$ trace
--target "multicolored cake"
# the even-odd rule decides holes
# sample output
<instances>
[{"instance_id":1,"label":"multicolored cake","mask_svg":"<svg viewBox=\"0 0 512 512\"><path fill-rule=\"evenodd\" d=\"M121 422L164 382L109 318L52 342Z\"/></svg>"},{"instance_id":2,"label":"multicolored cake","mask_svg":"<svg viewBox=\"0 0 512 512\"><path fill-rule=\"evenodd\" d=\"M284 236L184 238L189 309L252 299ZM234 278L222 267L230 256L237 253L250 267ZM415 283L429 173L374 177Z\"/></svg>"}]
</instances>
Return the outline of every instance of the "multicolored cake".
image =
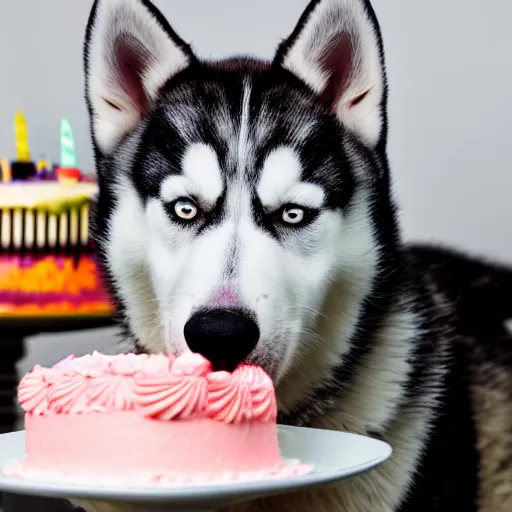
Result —
<instances>
[{"instance_id":1,"label":"multicolored cake","mask_svg":"<svg viewBox=\"0 0 512 512\"><path fill-rule=\"evenodd\" d=\"M1 160L0 207L0 316L44 316L109 315L112 311L111 302L101 281L89 234L89 212L91 203L97 193L97 185L90 177L82 176L76 165L71 129L67 121L63 120L61 130L61 167L54 167L47 161L35 163L30 160L26 124L22 113L18 112L16 119L17 161Z\"/></svg>"},{"instance_id":2,"label":"multicolored cake","mask_svg":"<svg viewBox=\"0 0 512 512\"><path fill-rule=\"evenodd\" d=\"M51 368L36 367L23 378L18 389L19 401L25 412L26 455L24 460L11 462L4 470L7 475L75 483L110 485L176 485L255 480L296 475L310 471L311 467L295 461L283 461L279 451L276 420L277 410L274 388L271 378L258 366L242 365L233 372L212 372L210 363L199 354L187 353L177 358L171 356L126 354L110 356L96 353L79 358L69 357Z\"/></svg>"}]
</instances>

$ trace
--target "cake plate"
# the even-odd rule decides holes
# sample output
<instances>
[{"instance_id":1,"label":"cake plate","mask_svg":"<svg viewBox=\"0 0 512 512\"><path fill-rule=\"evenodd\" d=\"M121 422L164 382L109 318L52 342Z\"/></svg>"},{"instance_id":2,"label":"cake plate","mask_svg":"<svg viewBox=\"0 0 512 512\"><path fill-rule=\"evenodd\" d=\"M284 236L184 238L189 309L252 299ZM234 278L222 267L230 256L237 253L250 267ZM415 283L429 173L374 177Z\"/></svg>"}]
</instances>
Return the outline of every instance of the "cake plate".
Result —
<instances>
[{"instance_id":1,"label":"cake plate","mask_svg":"<svg viewBox=\"0 0 512 512\"><path fill-rule=\"evenodd\" d=\"M279 426L279 444L282 456L287 460L299 459L302 463L313 465L314 469L308 474L280 479L271 479L254 482L232 483L203 486L135 488L111 487L96 485L71 485L62 483L11 477L0 475L0 491L17 494L68 499L73 498L130 505L128 510L139 511L153 510L164 512L209 512L243 502L311 487L329 484L368 471L388 459L392 452L391 447L385 442L358 435L334 431L284 426ZM3 468L9 461L24 458L24 431L0 435L0 467Z\"/></svg>"}]
</instances>

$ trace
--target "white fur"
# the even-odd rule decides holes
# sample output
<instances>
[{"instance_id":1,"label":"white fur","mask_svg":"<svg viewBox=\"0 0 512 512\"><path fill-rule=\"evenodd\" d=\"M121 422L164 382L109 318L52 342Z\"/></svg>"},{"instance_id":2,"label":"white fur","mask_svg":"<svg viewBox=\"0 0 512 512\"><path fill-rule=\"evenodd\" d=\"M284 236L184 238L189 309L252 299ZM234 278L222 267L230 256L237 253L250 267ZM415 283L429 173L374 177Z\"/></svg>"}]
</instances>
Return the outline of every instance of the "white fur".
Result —
<instances>
[{"instance_id":1,"label":"white fur","mask_svg":"<svg viewBox=\"0 0 512 512\"><path fill-rule=\"evenodd\" d=\"M242 102L242 110L240 120L240 129L239 127L237 142L238 140L236 155L237 155L236 164L240 172L245 172L250 152L250 141L249 137L250 115L250 103L251 87L250 82L245 81Z\"/></svg>"},{"instance_id":2,"label":"white fur","mask_svg":"<svg viewBox=\"0 0 512 512\"><path fill-rule=\"evenodd\" d=\"M321 187L312 183L301 182L301 174L302 168L299 157L293 148L287 147L281 147L271 152L264 162L257 189L262 205L269 211L273 211L284 204L291 203L305 207L318 208L322 206L325 194Z\"/></svg>"},{"instance_id":3,"label":"white fur","mask_svg":"<svg viewBox=\"0 0 512 512\"><path fill-rule=\"evenodd\" d=\"M313 300L320 293L322 301L314 328L304 333L305 342L296 347L286 370L286 375L282 375L276 390L280 409L289 412L303 396L325 377L327 369L339 364L340 359L350 348L349 341L353 336L364 300L370 292L377 271L378 251L374 244L372 223L368 206L367 191L362 187L355 193L354 206L342 219L334 213L329 221L331 233L325 233L324 240L328 250L323 246L322 251L324 260L311 261L311 265L303 269L304 275L313 274L315 265L329 268L328 279L325 287L311 292Z\"/></svg>"},{"instance_id":4,"label":"white fur","mask_svg":"<svg viewBox=\"0 0 512 512\"><path fill-rule=\"evenodd\" d=\"M353 385L348 388L338 400L338 405L329 420L336 424L343 424L348 430L363 433L369 430L379 432L385 430L397 415L397 410L411 371L410 358L413 347L411 340L419 334L417 326L419 324L417 316L408 310L404 303L400 311L389 315L377 336L374 349L365 356L353 378Z\"/></svg>"},{"instance_id":5,"label":"white fur","mask_svg":"<svg viewBox=\"0 0 512 512\"><path fill-rule=\"evenodd\" d=\"M182 170L182 175L173 175L166 178L162 181L160 196L165 202L170 202L180 197L198 196L203 204L212 207L222 193L223 185L221 171L217 155L212 148L204 144L192 144L187 149L183 157Z\"/></svg>"},{"instance_id":6,"label":"white fur","mask_svg":"<svg viewBox=\"0 0 512 512\"><path fill-rule=\"evenodd\" d=\"M384 92L383 71L380 58L377 38L361 0L323 0L316 6L295 42L290 49L284 59L283 66L294 73L319 94L324 91L329 81L329 72L321 67L321 58L330 50L329 46L336 35L346 34L354 44L352 60L353 64L349 81L335 106L335 112L343 124L372 146L378 142L382 129L382 114L380 104ZM366 97L356 105L352 105L352 101L367 91Z\"/></svg>"},{"instance_id":7,"label":"white fur","mask_svg":"<svg viewBox=\"0 0 512 512\"><path fill-rule=\"evenodd\" d=\"M117 206L109 227L109 237L107 245L109 267L127 314L130 319L130 326L133 331L147 346L148 350L155 351L160 351L164 345L161 323L156 306L156 299L150 278L149 269L147 263L147 250L148 236L146 225L144 209L138 196L132 185L126 180L121 180L120 184L116 186Z\"/></svg>"},{"instance_id":8,"label":"white fur","mask_svg":"<svg viewBox=\"0 0 512 512\"><path fill-rule=\"evenodd\" d=\"M120 36L130 34L151 58L149 65L141 78L143 88L150 101L155 100L162 85L170 78L189 64L189 58L170 38L146 7L139 0L100 0L97 7L96 18L88 48L89 64L89 80L88 96L92 106L95 138L100 149L104 152L111 150L123 136L133 130L143 114L132 97L125 91L119 72L115 54L115 45Z\"/></svg>"},{"instance_id":9,"label":"white fur","mask_svg":"<svg viewBox=\"0 0 512 512\"><path fill-rule=\"evenodd\" d=\"M257 189L259 197L264 207L273 209L282 204L286 195L293 186L299 183L301 175L301 165L299 157L293 148L287 147L281 147L271 152L266 159L263 166Z\"/></svg>"},{"instance_id":10,"label":"white fur","mask_svg":"<svg viewBox=\"0 0 512 512\"><path fill-rule=\"evenodd\" d=\"M282 203L296 204L296 205L309 208L318 209L322 207L324 203L325 193L321 187L312 183L301 182L296 184L283 198Z\"/></svg>"}]
</instances>

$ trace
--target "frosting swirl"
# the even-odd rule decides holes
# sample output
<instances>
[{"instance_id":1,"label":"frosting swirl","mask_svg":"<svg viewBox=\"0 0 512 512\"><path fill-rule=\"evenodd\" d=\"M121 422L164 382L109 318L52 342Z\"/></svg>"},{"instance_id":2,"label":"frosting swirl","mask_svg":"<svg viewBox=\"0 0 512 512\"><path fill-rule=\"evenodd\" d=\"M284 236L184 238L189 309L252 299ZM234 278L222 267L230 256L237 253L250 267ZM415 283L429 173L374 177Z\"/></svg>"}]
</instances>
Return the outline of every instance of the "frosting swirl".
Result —
<instances>
[{"instance_id":1,"label":"frosting swirl","mask_svg":"<svg viewBox=\"0 0 512 512\"><path fill-rule=\"evenodd\" d=\"M63 374L61 379L56 380L47 390L47 395L48 409L53 412L60 413L81 412L87 409L88 403L88 390L91 378L78 373L74 374Z\"/></svg>"},{"instance_id":2,"label":"frosting swirl","mask_svg":"<svg viewBox=\"0 0 512 512\"><path fill-rule=\"evenodd\" d=\"M42 414L47 410L48 404L48 390L50 383L46 377L46 374L51 373L51 371L40 366L35 366L33 370L25 375L22 379L18 387L18 400L25 413Z\"/></svg>"},{"instance_id":3,"label":"frosting swirl","mask_svg":"<svg viewBox=\"0 0 512 512\"><path fill-rule=\"evenodd\" d=\"M255 366L246 366L243 370L249 383L252 401L251 403L252 409L252 419L264 422L272 422L276 421L277 415L277 406L273 382L267 373L259 367Z\"/></svg>"},{"instance_id":4,"label":"frosting swirl","mask_svg":"<svg viewBox=\"0 0 512 512\"><path fill-rule=\"evenodd\" d=\"M207 417L219 421L230 423L240 423L246 421L270 422L276 420L277 409L272 380L262 369L255 366L242 366L233 372L211 372L211 364L199 354L187 353L177 358L164 355L144 355L126 354L107 356L96 352L90 355L79 357L69 356L50 369L37 366L23 377L18 388L18 399L25 412L34 414L103 412L129 410L138 410L144 416L160 420L167 420Z\"/></svg>"},{"instance_id":5,"label":"frosting swirl","mask_svg":"<svg viewBox=\"0 0 512 512\"><path fill-rule=\"evenodd\" d=\"M88 392L88 407L94 410L102 412L112 410L130 410L134 408L135 400L134 384L133 380L123 375L111 375L107 374L91 380Z\"/></svg>"},{"instance_id":6,"label":"frosting swirl","mask_svg":"<svg viewBox=\"0 0 512 512\"><path fill-rule=\"evenodd\" d=\"M171 375L153 376L137 375L135 379L136 406L144 416L161 420L184 419L201 415L205 408L208 390L206 378L192 376L184 376Z\"/></svg>"},{"instance_id":7,"label":"frosting swirl","mask_svg":"<svg viewBox=\"0 0 512 512\"><path fill-rule=\"evenodd\" d=\"M186 353L172 363L170 374L164 375L150 375L138 374L135 378L135 389L137 406L144 416L162 420L183 419L200 416L204 412L208 396L208 387L206 377L211 368L211 364L200 354Z\"/></svg>"},{"instance_id":8,"label":"frosting swirl","mask_svg":"<svg viewBox=\"0 0 512 512\"><path fill-rule=\"evenodd\" d=\"M247 366L236 369L234 373L222 372L214 372L208 375L208 394L209 398L206 410L207 417L229 423L240 423L244 421L259 421L264 422L275 421L277 414L277 408L271 380L262 369L254 366Z\"/></svg>"}]
</instances>

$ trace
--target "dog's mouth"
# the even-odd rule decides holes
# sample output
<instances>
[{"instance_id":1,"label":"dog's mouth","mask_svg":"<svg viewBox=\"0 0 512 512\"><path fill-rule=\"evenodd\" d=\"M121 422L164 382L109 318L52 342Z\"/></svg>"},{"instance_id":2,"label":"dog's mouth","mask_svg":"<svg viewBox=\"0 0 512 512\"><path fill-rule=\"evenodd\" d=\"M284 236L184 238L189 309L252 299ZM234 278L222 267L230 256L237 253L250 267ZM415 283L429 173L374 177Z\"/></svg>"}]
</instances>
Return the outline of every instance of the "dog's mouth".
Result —
<instances>
[{"instance_id":1,"label":"dog's mouth","mask_svg":"<svg viewBox=\"0 0 512 512\"><path fill-rule=\"evenodd\" d=\"M271 365L257 357L253 357L251 354L241 361L237 361L232 358L216 358L212 361L206 354L200 354L211 363L211 372L219 372L223 371L232 373L238 368L244 365L250 365L260 367L272 377ZM176 358L182 355L184 352L167 352L166 355ZM188 347L185 351L192 352Z\"/></svg>"},{"instance_id":2,"label":"dog's mouth","mask_svg":"<svg viewBox=\"0 0 512 512\"><path fill-rule=\"evenodd\" d=\"M216 360L215 363L212 363L212 371L216 372L220 371L233 372L243 363L238 364L231 362L233 361L225 360Z\"/></svg>"}]
</instances>

